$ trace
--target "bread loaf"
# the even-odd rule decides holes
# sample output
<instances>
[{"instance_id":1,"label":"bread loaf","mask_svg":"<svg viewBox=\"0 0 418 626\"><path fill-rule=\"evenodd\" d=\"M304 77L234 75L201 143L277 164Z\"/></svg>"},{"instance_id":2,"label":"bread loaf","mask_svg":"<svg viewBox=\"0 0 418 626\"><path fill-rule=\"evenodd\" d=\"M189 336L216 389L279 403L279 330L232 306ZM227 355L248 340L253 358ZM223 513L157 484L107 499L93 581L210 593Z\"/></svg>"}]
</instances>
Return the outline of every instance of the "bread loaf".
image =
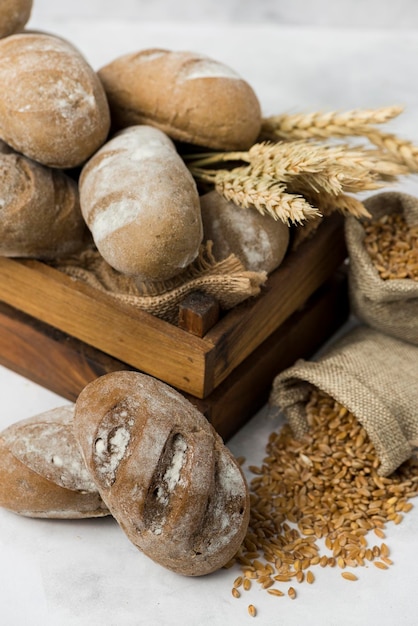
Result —
<instances>
[{"instance_id":1,"label":"bread loaf","mask_svg":"<svg viewBox=\"0 0 418 626\"><path fill-rule=\"evenodd\" d=\"M234 253L242 262L246 269L259 272L263 271L270 273L280 265L288 248L289 240L289 227L280 220L274 220L269 216L260 214L256 209L238 207L232 202L228 201L215 191L211 191L201 197L201 210L204 233L204 239L213 241L213 254L217 260L222 260Z\"/></svg>"},{"instance_id":2,"label":"bread loaf","mask_svg":"<svg viewBox=\"0 0 418 626\"><path fill-rule=\"evenodd\" d=\"M69 255L79 250L89 234L80 211L78 188L76 183L61 171L50 169L10 150L3 142L0 146L0 177L1 183L0 206L0 255L14 257L29 257L50 260Z\"/></svg>"},{"instance_id":3,"label":"bread loaf","mask_svg":"<svg viewBox=\"0 0 418 626\"><path fill-rule=\"evenodd\" d=\"M33 1L31 0L2 0L0 3L0 38L6 37L22 30L29 20L31 13Z\"/></svg>"},{"instance_id":4,"label":"bread loaf","mask_svg":"<svg viewBox=\"0 0 418 626\"><path fill-rule=\"evenodd\" d=\"M77 399L74 422L75 434L83 453L86 465L109 509L133 544L159 564L180 574L195 576L207 574L223 566L237 551L245 535L249 517L249 499L247 486L240 467L206 419L193 405L177 392L158 380L140 373L124 371L104 375L86 386Z\"/></svg>"},{"instance_id":5,"label":"bread loaf","mask_svg":"<svg viewBox=\"0 0 418 626\"><path fill-rule=\"evenodd\" d=\"M54 518L80 518L105 516L109 513L86 469L80 451L73 434L72 425L74 410L72 405L59 407L12 425L0 433L0 506L22 515L31 517Z\"/></svg>"},{"instance_id":6,"label":"bread loaf","mask_svg":"<svg viewBox=\"0 0 418 626\"><path fill-rule=\"evenodd\" d=\"M171 141L163 132L148 126L135 126L124 130L104 145L89 161L82 170L79 184L82 213L91 231L98 250L106 261L115 269L123 273L136 276L143 280L166 280L179 273L196 258L202 238L202 228L199 199L195 182Z\"/></svg>"},{"instance_id":7,"label":"bread loaf","mask_svg":"<svg viewBox=\"0 0 418 626\"><path fill-rule=\"evenodd\" d=\"M45 165L61 168L71 168L81 165L103 144L109 131L110 119L106 97L98 77L81 55L72 45L60 38L44 34L15 34L0 41L0 137L17 151Z\"/></svg>"},{"instance_id":8,"label":"bread loaf","mask_svg":"<svg viewBox=\"0 0 418 626\"><path fill-rule=\"evenodd\" d=\"M98 71L105 89L111 110L112 121L118 128L136 124L147 124L157 127L176 140L222 150L247 150L258 137L261 126L261 114L259 102L252 88L234 71L225 65L207 57L191 52L170 51L162 49L150 49L120 57Z\"/></svg>"}]
</instances>

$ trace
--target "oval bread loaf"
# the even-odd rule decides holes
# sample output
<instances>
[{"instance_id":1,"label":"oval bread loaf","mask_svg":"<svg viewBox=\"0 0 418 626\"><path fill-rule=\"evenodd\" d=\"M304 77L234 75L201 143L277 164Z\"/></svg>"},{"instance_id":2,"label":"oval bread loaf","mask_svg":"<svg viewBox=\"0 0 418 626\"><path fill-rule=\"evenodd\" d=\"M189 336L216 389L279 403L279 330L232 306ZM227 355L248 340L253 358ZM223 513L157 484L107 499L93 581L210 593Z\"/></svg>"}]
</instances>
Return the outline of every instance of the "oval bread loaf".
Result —
<instances>
[{"instance_id":1,"label":"oval bread loaf","mask_svg":"<svg viewBox=\"0 0 418 626\"><path fill-rule=\"evenodd\" d=\"M72 168L83 164L104 142L108 134L110 123L109 109L103 88L96 74L76 49L72 45L60 38L51 35L26 33L13 35L0 41L0 137L17 151L45 165L61 168Z\"/></svg>"},{"instance_id":2,"label":"oval bread loaf","mask_svg":"<svg viewBox=\"0 0 418 626\"><path fill-rule=\"evenodd\" d=\"M31 13L33 4L32 0L2 0L0 3L0 38L6 37L22 30L29 20Z\"/></svg>"},{"instance_id":3,"label":"oval bread loaf","mask_svg":"<svg viewBox=\"0 0 418 626\"><path fill-rule=\"evenodd\" d=\"M14 257L27 257L51 260L74 253L82 247L88 237L88 231L80 211L79 196L77 184L66 174L58 170L52 170L10 150L4 144L0 144L0 177L1 183L0 206L0 255ZM5 146L4 153L1 146Z\"/></svg>"},{"instance_id":4,"label":"oval bread loaf","mask_svg":"<svg viewBox=\"0 0 418 626\"><path fill-rule=\"evenodd\" d=\"M174 144L163 132L148 126L134 126L122 131L102 147L89 161L82 170L79 182L81 209L99 252L112 267L120 272L138 277L142 280L166 280L179 273L197 257L203 234L198 192L193 178L175 149Z\"/></svg>"},{"instance_id":5,"label":"oval bread loaf","mask_svg":"<svg viewBox=\"0 0 418 626\"><path fill-rule=\"evenodd\" d=\"M74 518L97 517L110 515L87 471L72 429L74 407L69 405L56 408L28 419L15 423L0 433L0 506L24 516L47 518Z\"/></svg>"},{"instance_id":6,"label":"oval bread loaf","mask_svg":"<svg viewBox=\"0 0 418 626\"><path fill-rule=\"evenodd\" d=\"M137 124L147 124L157 127L176 140L222 150L247 150L257 139L261 126L261 112L259 102L251 86L229 67L210 58L191 52L183 52L160 49L150 49L120 57L98 71L106 92L111 110L112 122L119 128Z\"/></svg>"},{"instance_id":7,"label":"oval bread loaf","mask_svg":"<svg viewBox=\"0 0 418 626\"><path fill-rule=\"evenodd\" d=\"M213 254L217 260L222 260L234 253L242 262L247 270L270 273L280 265L286 253L289 243L289 227L280 220L275 220L270 216L260 214L257 210L250 208L242 208L227 200L214 190L201 196L201 210L204 232L204 239L213 241Z\"/></svg>"},{"instance_id":8,"label":"oval bread loaf","mask_svg":"<svg viewBox=\"0 0 418 626\"><path fill-rule=\"evenodd\" d=\"M180 574L195 576L207 574L225 565L236 553L245 535L249 517L249 500L248 489L240 467L206 419L193 405L177 392L158 380L140 373L124 371L105 375L88 384L77 398L74 422L75 434L83 453L86 465L109 509L133 544L159 564Z\"/></svg>"}]
</instances>

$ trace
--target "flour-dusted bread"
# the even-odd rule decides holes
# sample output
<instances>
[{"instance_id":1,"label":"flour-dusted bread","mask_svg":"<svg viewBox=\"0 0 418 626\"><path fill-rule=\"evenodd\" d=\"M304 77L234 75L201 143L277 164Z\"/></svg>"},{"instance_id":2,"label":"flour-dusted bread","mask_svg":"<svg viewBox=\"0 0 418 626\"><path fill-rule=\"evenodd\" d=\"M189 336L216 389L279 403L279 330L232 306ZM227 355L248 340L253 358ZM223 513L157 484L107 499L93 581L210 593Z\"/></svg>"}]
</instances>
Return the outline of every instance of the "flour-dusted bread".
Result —
<instances>
[{"instance_id":1,"label":"flour-dusted bread","mask_svg":"<svg viewBox=\"0 0 418 626\"><path fill-rule=\"evenodd\" d=\"M107 94L111 110L112 120L118 128L136 124L148 124L159 128L176 140L222 150L235 150L248 149L256 140L261 128L261 112L259 102L251 86L233 70L220 62L196 53L173 51L161 49L150 49L122 56L99 70L99 75Z\"/></svg>"},{"instance_id":2,"label":"flour-dusted bread","mask_svg":"<svg viewBox=\"0 0 418 626\"><path fill-rule=\"evenodd\" d=\"M31 13L33 1L31 0L1 0L0 5L0 38L6 37L22 30L29 20Z\"/></svg>"},{"instance_id":3,"label":"flour-dusted bread","mask_svg":"<svg viewBox=\"0 0 418 626\"><path fill-rule=\"evenodd\" d=\"M72 429L74 406L69 405L56 408L28 419L13 424L0 433L0 506L18 514L31 517L50 518L74 518L97 517L110 515L87 471Z\"/></svg>"},{"instance_id":4,"label":"flour-dusted bread","mask_svg":"<svg viewBox=\"0 0 418 626\"><path fill-rule=\"evenodd\" d=\"M89 235L80 210L78 187L76 183L62 171L48 168L10 150L4 143L0 143L0 256L36 258L50 260L66 256L78 251L83 245Z\"/></svg>"},{"instance_id":5,"label":"flour-dusted bread","mask_svg":"<svg viewBox=\"0 0 418 626\"><path fill-rule=\"evenodd\" d=\"M72 168L83 164L106 140L110 124L108 105L103 88L96 74L77 50L70 43L51 35L22 33L0 40L0 138L19 152L45 165L61 168Z\"/></svg>"},{"instance_id":6,"label":"flour-dusted bread","mask_svg":"<svg viewBox=\"0 0 418 626\"><path fill-rule=\"evenodd\" d=\"M245 535L249 517L249 500L248 489L240 467L206 419L189 401L161 381L140 373L125 371L104 375L86 386L77 399L74 421L75 435L82 449L86 465L110 511L133 544L157 563L180 574L195 576L207 574L223 566L235 555Z\"/></svg>"},{"instance_id":7,"label":"flour-dusted bread","mask_svg":"<svg viewBox=\"0 0 418 626\"><path fill-rule=\"evenodd\" d=\"M254 271L263 271L270 273L280 265L286 253L289 242L289 227L280 220L275 220L266 215L262 215L255 209L238 207L232 202L228 201L215 191L211 191L201 197L201 210L204 232L204 239L213 241L213 253L216 259L221 260L226 258L231 254L235 254L242 262L246 269Z\"/></svg>"},{"instance_id":8,"label":"flour-dusted bread","mask_svg":"<svg viewBox=\"0 0 418 626\"><path fill-rule=\"evenodd\" d=\"M123 130L101 148L89 161L82 170L79 184L81 209L99 252L113 268L123 273L135 276L142 280L166 280L179 273L197 257L203 236L198 192L194 180L170 139L160 130L147 126L135 126Z\"/></svg>"}]
</instances>

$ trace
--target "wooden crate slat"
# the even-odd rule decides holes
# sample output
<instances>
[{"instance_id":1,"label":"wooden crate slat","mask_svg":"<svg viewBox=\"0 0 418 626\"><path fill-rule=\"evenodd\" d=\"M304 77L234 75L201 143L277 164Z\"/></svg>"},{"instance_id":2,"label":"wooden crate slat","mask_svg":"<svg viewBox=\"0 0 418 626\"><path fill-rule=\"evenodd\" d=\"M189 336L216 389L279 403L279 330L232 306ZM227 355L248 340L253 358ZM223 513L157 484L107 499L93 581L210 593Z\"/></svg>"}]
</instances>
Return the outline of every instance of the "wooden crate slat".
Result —
<instances>
[{"instance_id":1,"label":"wooden crate slat","mask_svg":"<svg viewBox=\"0 0 418 626\"><path fill-rule=\"evenodd\" d=\"M210 386L215 389L235 368L243 359L247 357L317 290L336 270L346 257L346 250L341 215L335 215L320 227L314 237L302 245L297 253L288 255L277 272L273 273L269 279L266 293L251 305L245 303L232 312L230 316L223 319L206 335L206 339L212 341L215 347L216 356L214 360L215 366L212 372L214 378Z\"/></svg>"},{"instance_id":2,"label":"wooden crate slat","mask_svg":"<svg viewBox=\"0 0 418 626\"><path fill-rule=\"evenodd\" d=\"M211 345L153 316L118 303L112 298L43 264L33 261L17 261L3 257L0 261L0 291L2 301L95 347L134 367L139 366L150 374L164 379L169 383L199 397L204 394L207 354L212 349Z\"/></svg>"}]
</instances>

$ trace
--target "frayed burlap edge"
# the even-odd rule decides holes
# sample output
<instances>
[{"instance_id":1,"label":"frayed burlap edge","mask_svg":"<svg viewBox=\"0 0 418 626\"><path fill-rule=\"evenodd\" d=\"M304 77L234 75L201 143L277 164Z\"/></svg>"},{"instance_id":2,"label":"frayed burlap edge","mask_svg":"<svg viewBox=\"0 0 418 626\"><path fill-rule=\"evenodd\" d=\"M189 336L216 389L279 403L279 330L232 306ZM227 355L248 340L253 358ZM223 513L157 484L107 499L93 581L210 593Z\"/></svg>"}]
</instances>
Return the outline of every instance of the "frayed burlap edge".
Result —
<instances>
[{"instance_id":1,"label":"frayed burlap edge","mask_svg":"<svg viewBox=\"0 0 418 626\"><path fill-rule=\"evenodd\" d=\"M54 267L66 274L112 296L117 300L145 311L155 316L175 324L178 317L178 305L189 293L199 290L215 297L224 311L230 309L248 298L259 294L262 286L267 281L267 273L247 271L241 262L235 255L231 255L226 259L218 262L212 255L212 242L208 242L201 246L197 259L180 275L168 281L148 282L138 282L132 277L119 273L108 264L95 248L90 248L75 256L55 263Z\"/></svg>"}]
</instances>

